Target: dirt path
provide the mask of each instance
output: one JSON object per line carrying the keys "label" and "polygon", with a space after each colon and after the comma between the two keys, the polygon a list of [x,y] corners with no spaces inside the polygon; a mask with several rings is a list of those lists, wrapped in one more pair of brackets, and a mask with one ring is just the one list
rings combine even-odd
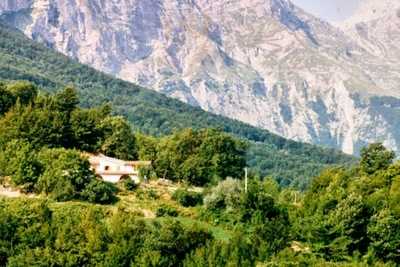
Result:
{"label": "dirt path", "polygon": [[0,185],[0,196],[12,198],[24,197],[33,198],[38,198],[38,195],[32,194],[25,194],[20,192],[19,190],[13,189],[10,187],[6,187],[2,185]]}
{"label": "dirt path", "polygon": [[17,190],[14,190],[10,188],[6,188],[2,186],[0,186],[0,196],[2,196],[14,198],[22,196],[23,194]]}
{"label": "dirt path", "polygon": [[141,211],[142,211],[145,218],[156,218],[156,216],[152,211],[145,209],[141,209]]}

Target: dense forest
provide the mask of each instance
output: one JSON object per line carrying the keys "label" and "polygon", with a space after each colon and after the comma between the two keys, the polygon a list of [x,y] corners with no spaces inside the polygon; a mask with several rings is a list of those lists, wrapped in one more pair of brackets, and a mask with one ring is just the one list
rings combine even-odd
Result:
{"label": "dense forest", "polygon": [[396,266],[400,260],[400,211],[399,207],[400,193],[400,162],[394,162],[394,154],[378,143],[363,150],[360,164],[351,168],[330,168],[314,179],[310,187],[303,193],[289,189],[282,189],[274,180],[268,179],[261,181],[253,176],[247,186],[240,180],[229,178],[209,187],[201,193],[192,192],[184,188],[177,190],[167,205],[155,191],[148,191],[143,199],[144,190],[139,187],[128,193],[139,197],[142,203],[147,198],[158,205],[155,218],[148,218],[139,212],[118,204],[101,206],[79,202],[56,203],[50,198],[33,198],[0,199],[0,266],[239,266]]}
{"label": "dense forest", "polygon": [[88,160],[83,157],[89,153],[99,153],[125,160],[149,160],[153,162],[152,167],[144,171],[151,177],[161,177],[178,182],[185,182],[192,185],[204,186],[215,183],[227,177],[241,178],[246,164],[246,144],[221,131],[212,129],[195,130],[189,129],[180,130],[169,136],[155,137],[134,133],[125,118],[111,115],[111,108],[107,105],[89,109],[80,108],[77,92],[72,88],[68,87],[53,95],[40,94],[36,86],[26,81],[6,84],[0,83],[0,177],[11,177],[11,182],[27,192],[44,193],[57,201],[75,199],[87,200],[98,203],[111,203],[114,198],[113,194],[116,190],[112,185],[99,181],[91,171]]}
{"label": "dense forest", "polygon": [[355,159],[334,150],[288,140],[244,123],[206,112],[197,107],[193,107],[155,92],[115,78],[83,65],[30,40],[21,34],[0,24],[0,79],[11,81],[18,80],[26,80],[32,82],[47,92],[54,92],[66,86],[72,86],[78,89],[80,102],[82,107],[94,107],[107,103],[111,103],[115,114],[122,115],[134,126],[134,130],[147,134],[158,136],[171,134],[175,131],[190,128],[194,129],[213,128],[235,135],[249,143],[247,162],[252,171],[261,177],[272,176],[285,186],[292,185],[303,189],[308,185],[309,179],[328,166],[352,163]]}

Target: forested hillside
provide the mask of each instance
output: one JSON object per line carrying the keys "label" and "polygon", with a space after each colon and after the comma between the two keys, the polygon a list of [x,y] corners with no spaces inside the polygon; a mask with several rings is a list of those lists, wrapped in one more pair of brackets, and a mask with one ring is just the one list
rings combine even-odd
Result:
{"label": "forested hillside", "polygon": [[176,182],[183,182],[193,185],[202,186],[211,185],[228,177],[243,178],[243,170],[246,165],[246,144],[221,131],[210,129],[197,130],[189,129],[182,130],[171,135],[159,138],[133,133],[129,124],[122,116],[112,116],[110,106],[104,105],[88,109],[78,107],[79,101],[76,91],[68,87],[52,95],[41,95],[33,84],[26,82],[18,82],[6,84],[0,83],[0,182],[5,180],[25,192],[43,194],[52,199],[59,201],[75,199],[99,203],[111,203],[115,198],[115,187],[96,178],[86,157],[88,153],[95,154],[101,153],[111,157],[127,160],[152,160],[152,166],[141,170],[149,178],[163,177]]}
{"label": "forested hillside", "polygon": [[261,266],[388,266],[399,266],[400,212],[399,206],[400,171],[399,162],[394,162],[394,153],[387,150],[380,144],[375,144],[363,150],[360,164],[351,168],[336,168],[327,170],[313,181],[311,187],[303,193],[281,188],[272,180],[261,181],[252,177],[246,191],[243,181],[231,179],[224,180],[200,193],[182,187],[173,192],[148,185],[126,189],[119,194],[120,201],[113,205],[95,205],[82,202],[55,202],[52,198],[22,199],[0,198],[0,266],[160,266],[164,267],[181,266],[193,267],[214,266],[250,267]]}
{"label": "forested hillside", "polygon": [[251,142],[248,157],[248,163],[254,172],[262,176],[272,175],[284,185],[294,184],[303,188],[307,185],[307,181],[325,167],[334,164],[342,164],[351,162],[353,158],[331,149],[327,149],[284,139],[267,131],[256,128],[240,122],[205,112],[198,108],[193,107],[130,83],[119,80],[74,61],[41,45],[34,43],[28,39],[24,35],[4,26],[0,26],[0,79],[7,80],[28,80],[38,85],[44,90],[51,92],[66,85],[72,85],[78,89],[82,106],[91,107],[107,102],[111,103],[116,114],[124,115],[137,131],[158,136],[172,133],[175,130],[190,128],[198,129],[205,128],[217,128]]}

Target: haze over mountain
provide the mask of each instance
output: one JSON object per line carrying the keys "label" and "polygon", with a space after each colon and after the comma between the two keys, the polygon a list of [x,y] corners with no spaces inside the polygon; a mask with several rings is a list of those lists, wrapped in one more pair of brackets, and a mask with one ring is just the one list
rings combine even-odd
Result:
{"label": "haze over mountain", "polygon": [[323,19],[333,23],[340,22],[350,17],[355,11],[362,0],[290,0],[295,4],[312,14]]}
{"label": "haze over mountain", "polygon": [[[373,0],[367,0],[362,2],[354,15],[349,19],[345,21],[340,25],[343,30],[347,32],[350,36],[354,37],[359,44],[361,46],[369,52],[377,56],[384,58],[387,64],[398,65],[400,57],[400,49],[399,45],[400,41],[400,1],[386,0],[375,1]],[[397,90],[399,92],[399,86]]]}
{"label": "haze over mountain", "polygon": [[212,112],[240,120],[292,139],[339,148],[349,153],[356,153],[368,142],[382,141],[386,145],[398,151],[400,147],[400,71],[398,42],[400,17],[399,12],[385,1],[372,1],[381,4],[375,9],[385,16],[356,15],[340,29],[307,13],[286,0],[196,0],[192,1],[172,0],[81,1],[67,0],[19,0],[0,3],[0,12],[4,21],[20,29],[29,37],[95,68],[161,92]]}

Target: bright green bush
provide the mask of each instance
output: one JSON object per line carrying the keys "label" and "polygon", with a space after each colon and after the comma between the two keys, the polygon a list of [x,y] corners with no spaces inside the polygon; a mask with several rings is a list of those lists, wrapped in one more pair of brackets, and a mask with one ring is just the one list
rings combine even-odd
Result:
{"label": "bright green bush", "polygon": [[38,158],[42,166],[44,166],[43,171],[38,180],[36,187],[37,192],[42,192],[59,201],[63,201],[80,198],[80,194],[87,186],[91,181],[96,179],[95,174],[90,169],[90,165],[88,161],[82,158],[80,152],[73,150],[67,150],[62,148],[60,149],[44,149],[39,153]]}
{"label": "bright green bush", "polygon": [[10,176],[13,184],[21,187],[24,191],[31,192],[33,191],[41,173],[43,168],[42,164],[38,160],[36,153],[33,148],[28,142],[17,140],[13,140],[5,145],[2,151],[0,149],[0,176]]}

